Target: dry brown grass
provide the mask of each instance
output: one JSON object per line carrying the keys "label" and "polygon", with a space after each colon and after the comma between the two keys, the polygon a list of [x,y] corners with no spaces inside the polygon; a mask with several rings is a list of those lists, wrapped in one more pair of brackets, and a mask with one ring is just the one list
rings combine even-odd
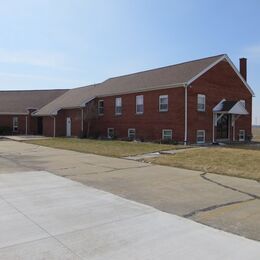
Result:
{"label": "dry brown grass", "polygon": [[252,129],[253,135],[253,141],[259,141],[260,143],[260,128],[253,127]]}
{"label": "dry brown grass", "polygon": [[178,149],[185,148],[181,145],[169,145],[150,143],[120,141],[112,140],[114,141],[92,140],[88,139],[66,138],[51,138],[49,139],[39,140],[27,141],[27,143],[35,144],[49,147],[62,149],[71,150],[79,152],[96,154],[101,155],[115,157],[122,157],[147,153],[165,150]]}
{"label": "dry brown grass", "polygon": [[260,150],[239,149],[235,148],[228,148],[216,147],[218,148],[213,148],[194,150],[190,150],[188,149],[182,152],[178,153],[174,155],[164,155],[157,158],[149,159],[149,161],[156,164],[165,165],[189,169],[232,176],[247,178],[256,180],[260,181]]}

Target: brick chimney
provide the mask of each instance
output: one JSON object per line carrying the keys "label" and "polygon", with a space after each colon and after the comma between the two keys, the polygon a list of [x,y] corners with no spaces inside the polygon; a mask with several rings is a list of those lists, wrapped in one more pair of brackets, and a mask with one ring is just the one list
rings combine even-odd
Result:
{"label": "brick chimney", "polygon": [[240,73],[245,80],[247,81],[247,59],[245,58],[240,58]]}

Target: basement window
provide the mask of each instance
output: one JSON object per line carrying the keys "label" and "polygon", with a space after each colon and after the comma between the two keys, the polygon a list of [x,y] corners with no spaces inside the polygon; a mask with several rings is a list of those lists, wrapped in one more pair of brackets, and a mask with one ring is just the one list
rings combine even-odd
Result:
{"label": "basement window", "polygon": [[133,128],[129,128],[128,131],[128,138],[131,140],[135,140],[136,134],[136,130]]}
{"label": "basement window", "polygon": [[197,144],[204,144],[205,142],[205,130],[197,130]]}
{"label": "basement window", "polygon": [[144,112],[144,99],[143,95],[139,95],[137,96],[136,97],[136,114],[143,114]]}
{"label": "basement window", "polygon": [[239,141],[244,142],[245,140],[245,130],[239,130]]}
{"label": "basement window", "polygon": [[162,112],[167,112],[168,110],[168,95],[160,95],[159,98],[159,111]]}
{"label": "basement window", "polygon": [[104,100],[99,100],[98,103],[98,115],[103,115],[104,113]]}
{"label": "basement window", "polygon": [[206,96],[201,94],[198,94],[197,99],[197,111],[204,112],[205,112],[206,108]]}
{"label": "basement window", "polygon": [[18,117],[13,117],[13,132],[18,132]]}
{"label": "basement window", "polygon": [[115,133],[114,128],[108,128],[107,131],[107,137],[111,139],[113,139],[115,137]]}
{"label": "basement window", "polygon": [[172,140],[172,130],[170,129],[163,129],[162,132],[162,139],[165,140]]}
{"label": "basement window", "polygon": [[115,114],[117,115],[121,115],[122,113],[122,98],[121,97],[117,97],[115,100]]}

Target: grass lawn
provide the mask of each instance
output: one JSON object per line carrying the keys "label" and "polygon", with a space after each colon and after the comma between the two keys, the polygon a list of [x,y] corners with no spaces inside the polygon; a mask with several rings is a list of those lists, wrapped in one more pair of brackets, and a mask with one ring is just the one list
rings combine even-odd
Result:
{"label": "grass lawn", "polygon": [[112,140],[114,141],[92,140],[88,139],[66,138],[52,138],[50,139],[41,140],[25,141],[28,143],[57,148],[76,151],[86,153],[90,153],[107,156],[116,157],[122,157],[126,156],[135,155],[158,151],[175,149],[179,149],[186,148],[182,145],[170,145],[150,143],[132,142],[122,141]]}
{"label": "grass lawn", "polygon": [[217,147],[213,148],[194,150],[187,149],[186,151],[178,153],[174,155],[165,155],[155,158],[148,160],[152,163],[171,166],[189,169],[198,170],[205,172],[215,173],[220,174],[239,177],[247,178],[256,180],[260,181],[260,150],[251,150],[247,149],[229,148]]}

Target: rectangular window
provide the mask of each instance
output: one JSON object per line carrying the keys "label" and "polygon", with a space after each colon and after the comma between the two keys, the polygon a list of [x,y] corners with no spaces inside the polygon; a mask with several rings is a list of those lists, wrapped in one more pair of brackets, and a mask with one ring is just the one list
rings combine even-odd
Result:
{"label": "rectangular window", "polygon": [[99,115],[103,115],[104,113],[104,100],[99,100],[98,103],[98,113]]}
{"label": "rectangular window", "polygon": [[115,137],[114,128],[108,128],[107,131],[107,137],[111,139],[113,139]]}
{"label": "rectangular window", "polygon": [[168,95],[162,95],[160,96],[159,97],[159,111],[162,112],[167,112],[168,110]]}
{"label": "rectangular window", "polygon": [[143,114],[144,112],[144,100],[143,95],[139,95],[137,96],[136,97],[136,114]]}
{"label": "rectangular window", "polygon": [[239,130],[239,141],[245,141],[245,130]]}
{"label": "rectangular window", "polygon": [[197,130],[197,144],[201,144],[205,143],[205,130]]}
{"label": "rectangular window", "polygon": [[117,97],[115,100],[115,114],[117,115],[121,115],[122,113],[122,98],[121,97]]}
{"label": "rectangular window", "polygon": [[13,132],[17,132],[18,130],[18,117],[13,117]]}
{"label": "rectangular window", "polygon": [[128,128],[128,138],[131,140],[135,140],[136,134],[136,130],[134,128],[130,128],[129,130]]}
{"label": "rectangular window", "polygon": [[162,132],[162,139],[165,140],[172,140],[172,130],[170,129],[163,129]]}
{"label": "rectangular window", "polygon": [[206,109],[206,96],[201,94],[198,94],[197,99],[197,111],[199,111],[204,112]]}

